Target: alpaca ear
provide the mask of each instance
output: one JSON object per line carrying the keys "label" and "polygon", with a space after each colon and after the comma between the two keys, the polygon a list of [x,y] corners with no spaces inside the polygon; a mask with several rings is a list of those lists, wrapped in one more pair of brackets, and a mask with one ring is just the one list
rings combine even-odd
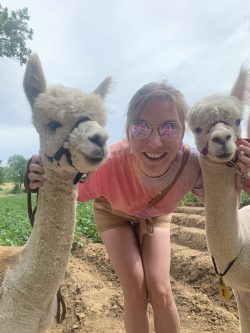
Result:
{"label": "alpaca ear", "polygon": [[231,92],[230,95],[237,97],[241,102],[246,101],[246,99],[248,99],[250,91],[250,73],[249,66],[248,68],[246,61],[241,67],[240,72]]}
{"label": "alpaca ear", "polygon": [[27,64],[24,76],[23,84],[25,93],[31,105],[31,107],[33,107],[34,102],[40,93],[42,93],[46,91],[46,82],[45,77],[43,73],[42,66],[39,58],[37,54],[32,54]]}
{"label": "alpaca ear", "polygon": [[104,99],[110,90],[112,83],[112,79],[109,75],[109,77],[106,77],[101,83],[93,92],[93,94],[99,95],[102,99]]}

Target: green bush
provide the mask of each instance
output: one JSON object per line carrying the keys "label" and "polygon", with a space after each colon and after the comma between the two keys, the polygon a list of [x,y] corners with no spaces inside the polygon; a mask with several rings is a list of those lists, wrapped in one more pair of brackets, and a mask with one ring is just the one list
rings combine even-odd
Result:
{"label": "green bush", "polygon": [[26,196],[22,194],[6,196],[0,198],[0,245],[12,246],[17,245],[23,245],[27,240],[31,231],[31,227],[28,218],[26,204]]}
{"label": "green bush", "polygon": [[245,205],[250,205],[250,198],[248,194],[244,191],[242,191],[241,198],[240,207],[247,206]]}
{"label": "green bush", "polygon": [[199,201],[195,195],[191,192],[189,192],[189,194],[188,192],[180,202],[181,207],[182,206],[185,205],[189,205],[199,203]]}
{"label": "green bush", "polygon": [[[0,197],[0,245],[14,246],[15,245],[23,245],[28,239],[31,231],[31,227],[29,221],[27,211],[26,195],[22,193],[15,195],[11,195]],[[82,246],[81,236],[84,234],[85,236],[94,242],[102,242],[97,231],[92,212],[92,201],[77,204],[77,213],[76,215],[77,219],[74,237],[74,242],[76,246]],[[197,203],[198,201],[196,197],[192,193],[188,193],[181,202],[182,205],[187,204]],[[241,207],[250,203],[250,199],[247,193],[243,192],[241,199]],[[33,197],[33,206],[35,203],[35,194]]]}
{"label": "green bush", "polygon": [[[0,245],[12,246],[23,245],[28,240],[31,230],[30,222],[29,221],[27,211],[26,194],[22,193],[19,194],[0,197]],[[96,228],[92,212],[92,202],[88,202],[84,203],[78,203],[77,208],[77,219],[75,231],[74,240],[77,246],[82,246],[81,235],[83,234],[94,242],[99,242],[101,241]],[[33,197],[33,205],[35,205],[35,194]]]}
{"label": "green bush", "polygon": [[22,193],[25,191],[21,188],[20,188],[19,184],[14,184],[14,187],[8,192],[11,194],[17,194]]}
{"label": "green bush", "polygon": [[87,202],[83,203],[78,203],[77,206],[77,221],[75,231],[75,239],[77,242],[77,238],[80,238],[80,235],[83,234],[94,242],[100,243],[101,241],[100,237],[97,231],[92,211],[92,201]]}

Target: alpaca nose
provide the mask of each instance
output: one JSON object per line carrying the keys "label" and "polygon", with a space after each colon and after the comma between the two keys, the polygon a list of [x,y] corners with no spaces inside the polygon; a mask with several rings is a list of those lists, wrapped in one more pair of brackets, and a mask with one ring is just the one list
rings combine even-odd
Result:
{"label": "alpaca nose", "polygon": [[108,139],[108,135],[105,133],[97,133],[88,137],[89,141],[94,144],[101,148],[104,147]]}
{"label": "alpaca nose", "polygon": [[227,134],[226,136],[219,136],[219,135],[212,138],[212,140],[213,142],[221,145],[225,145],[227,142],[231,140],[232,136],[231,134]]}

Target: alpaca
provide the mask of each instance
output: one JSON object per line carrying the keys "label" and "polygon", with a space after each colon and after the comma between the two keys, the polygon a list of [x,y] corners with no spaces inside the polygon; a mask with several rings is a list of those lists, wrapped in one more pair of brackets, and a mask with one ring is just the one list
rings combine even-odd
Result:
{"label": "alpaca", "polygon": [[22,247],[0,247],[0,333],[44,333],[55,324],[56,306],[56,293],[64,277],[71,248],[75,219],[76,197],[76,186],[73,182],[77,172],[91,172],[107,157],[107,135],[103,128],[106,118],[103,100],[111,83],[111,78],[107,77],[92,94],[86,94],[76,89],[72,89],[61,86],[47,87],[39,57],[34,53],[28,62],[24,77],[24,89],[32,109],[34,125],[40,137],[40,154],[45,171],[46,182],[40,189],[34,227],[27,243]]}
{"label": "alpaca", "polygon": [[240,196],[236,184],[236,178],[241,176],[241,180],[245,182],[245,177],[236,166],[235,161],[237,157],[237,141],[240,137],[241,132],[240,125],[243,113],[244,104],[243,102],[248,93],[249,85],[249,73],[247,68],[243,66],[230,95],[214,94],[203,99],[190,108],[188,119],[189,125],[195,137],[196,146],[200,153],[199,160],[203,178],[205,197],[206,227],[206,235],[209,250],[214,261],[215,268],[221,276],[219,280],[223,288],[222,294],[227,291],[226,285],[232,287],[236,298],[239,313],[241,333],[250,333],[250,205],[238,210]]}

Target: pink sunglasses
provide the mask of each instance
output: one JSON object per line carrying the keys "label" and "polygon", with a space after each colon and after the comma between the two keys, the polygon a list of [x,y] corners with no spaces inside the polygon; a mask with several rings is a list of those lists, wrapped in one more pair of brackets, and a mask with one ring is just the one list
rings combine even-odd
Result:
{"label": "pink sunglasses", "polygon": [[129,132],[131,136],[138,140],[143,140],[149,138],[153,131],[153,127],[157,128],[158,133],[163,140],[169,141],[173,141],[180,137],[179,136],[182,128],[183,127],[180,127],[178,123],[173,121],[166,121],[162,123],[159,125],[153,125],[149,122],[144,120],[136,120],[134,123],[129,126]]}

